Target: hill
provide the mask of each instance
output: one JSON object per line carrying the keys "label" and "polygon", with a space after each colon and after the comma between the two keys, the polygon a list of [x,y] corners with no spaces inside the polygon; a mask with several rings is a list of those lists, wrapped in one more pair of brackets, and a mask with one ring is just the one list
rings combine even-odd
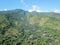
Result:
{"label": "hill", "polygon": [[0,45],[60,45],[60,13],[48,12],[30,12],[19,9],[17,9],[15,10],[1,11],[0,12]]}

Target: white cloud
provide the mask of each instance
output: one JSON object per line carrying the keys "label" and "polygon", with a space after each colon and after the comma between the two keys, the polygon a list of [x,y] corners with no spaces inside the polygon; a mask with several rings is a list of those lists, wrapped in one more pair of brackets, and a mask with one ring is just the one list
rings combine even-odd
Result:
{"label": "white cloud", "polygon": [[7,11],[7,9],[4,9],[4,11]]}
{"label": "white cloud", "polygon": [[40,7],[36,5],[32,5],[32,9],[28,10],[30,12],[36,11],[37,12],[48,12],[50,11],[46,11],[40,10]]}
{"label": "white cloud", "polygon": [[20,0],[20,1],[24,6],[28,7],[28,3],[27,5],[26,2],[24,0]]}
{"label": "white cloud", "polygon": [[53,12],[58,13],[60,13],[60,10],[56,10],[58,9],[54,10]]}
{"label": "white cloud", "polygon": [[33,12],[34,11],[39,12],[43,12],[39,10],[28,10],[28,12]]}
{"label": "white cloud", "polygon": [[28,12],[32,12],[34,10],[28,10]]}
{"label": "white cloud", "polygon": [[35,5],[33,5],[32,8],[34,10],[39,10],[41,8],[39,6]]}
{"label": "white cloud", "polygon": [[23,1],[25,0],[20,0],[21,3],[25,2]]}
{"label": "white cloud", "polygon": [[36,5],[32,5],[32,9],[28,10],[30,12],[34,11],[39,12],[40,12],[40,7]]}
{"label": "white cloud", "polygon": [[35,11],[40,12],[41,12],[43,11],[37,10]]}
{"label": "white cloud", "polygon": [[41,11],[44,12],[51,12],[47,10],[43,10],[45,11]]}

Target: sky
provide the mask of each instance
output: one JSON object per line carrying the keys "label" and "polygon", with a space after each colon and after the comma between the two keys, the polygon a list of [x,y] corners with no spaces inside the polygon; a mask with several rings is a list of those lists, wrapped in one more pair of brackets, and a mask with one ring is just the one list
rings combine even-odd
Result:
{"label": "sky", "polygon": [[60,14],[60,0],[0,0],[0,10],[6,10],[19,9],[28,10],[29,12],[33,11],[42,12],[59,12]]}

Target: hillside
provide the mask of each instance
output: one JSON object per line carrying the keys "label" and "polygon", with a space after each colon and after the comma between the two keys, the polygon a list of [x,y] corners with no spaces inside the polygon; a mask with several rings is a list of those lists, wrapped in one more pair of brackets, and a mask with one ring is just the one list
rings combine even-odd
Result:
{"label": "hillside", "polygon": [[48,12],[30,12],[19,9],[17,9],[15,10],[1,11],[0,12],[0,45],[60,45],[60,13]]}

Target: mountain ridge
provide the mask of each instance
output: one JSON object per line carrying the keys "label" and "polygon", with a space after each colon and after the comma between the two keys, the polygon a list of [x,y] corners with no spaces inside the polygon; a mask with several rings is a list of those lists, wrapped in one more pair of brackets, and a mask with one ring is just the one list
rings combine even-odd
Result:
{"label": "mountain ridge", "polygon": [[4,11],[1,12],[0,10],[0,45],[52,45],[50,44],[55,45],[59,44],[60,45],[60,14],[59,13],[47,12],[39,12],[41,13],[35,12],[30,12],[18,9],[14,10]]}

